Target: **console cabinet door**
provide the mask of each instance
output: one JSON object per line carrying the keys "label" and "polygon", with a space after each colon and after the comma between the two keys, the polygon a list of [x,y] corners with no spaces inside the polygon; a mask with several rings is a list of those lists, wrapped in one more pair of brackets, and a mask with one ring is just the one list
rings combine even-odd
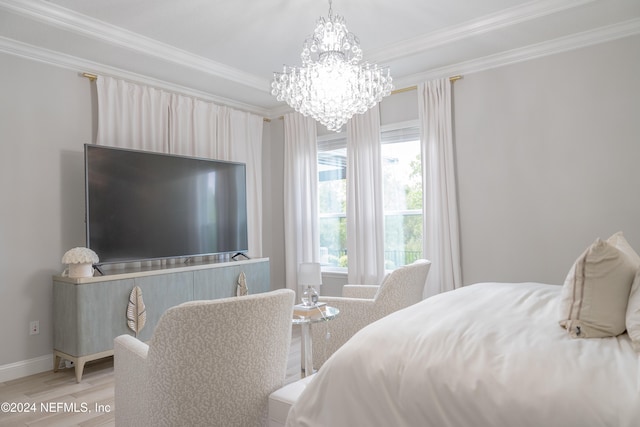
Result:
{"label": "console cabinet door", "polygon": [[[135,278],[135,284],[140,287],[146,310],[146,325],[139,334],[138,338],[143,341],[147,341],[151,338],[154,329],[162,315],[167,309],[185,302],[193,300],[193,272],[176,273],[159,275]],[[129,295],[127,295],[127,299],[122,306],[124,322],[126,326],[126,312]],[[133,331],[127,327],[127,334],[135,335]]]}
{"label": "console cabinet door", "polygon": [[241,272],[245,273],[246,281],[249,294],[255,294],[270,291],[270,269],[268,261],[253,263],[227,266],[224,268],[216,268],[205,270],[194,271],[194,300],[200,300],[215,299],[235,296],[239,276]]}

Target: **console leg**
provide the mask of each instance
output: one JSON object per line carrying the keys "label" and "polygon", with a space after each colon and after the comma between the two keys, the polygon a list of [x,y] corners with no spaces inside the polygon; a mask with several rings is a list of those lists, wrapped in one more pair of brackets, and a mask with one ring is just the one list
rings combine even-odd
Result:
{"label": "console leg", "polygon": [[58,372],[60,363],[62,359],[58,354],[54,354],[53,367],[53,372]]}
{"label": "console leg", "polygon": [[85,363],[85,360],[82,358],[80,358],[75,361],[75,370],[76,382],[80,384],[81,380]]}

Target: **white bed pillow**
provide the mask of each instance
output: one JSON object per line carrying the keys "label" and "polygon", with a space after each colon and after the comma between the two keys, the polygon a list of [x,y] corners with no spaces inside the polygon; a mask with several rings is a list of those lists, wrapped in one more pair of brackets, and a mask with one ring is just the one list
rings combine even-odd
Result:
{"label": "white bed pillow", "polygon": [[623,333],[626,328],[626,318],[627,308],[631,286],[637,269],[633,259],[624,250],[619,249],[618,245],[623,246],[624,237],[618,233],[605,242],[598,239],[586,249],[574,263],[567,276],[561,293],[560,310],[560,324],[567,329],[573,338],[594,338],[616,336]]}
{"label": "white bed pillow", "polygon": [[608,242],[612,244],[627,255],[636,266],[637,272],[631,288],[626,314],[626,327],[628,335],[631,339],[633,348],[640,353],[640,257],[630,245],[624,237],[622,232],[618,232],[609,238]]}
{"label": "white bed pillow", "polygon": [[640,255],[637,254],[624,237],[622,232],[617,232],[608,239],[607,242],[613,245],[631,259],[631,260],[636,266],[636,268],[640,268]]}
{"label": "white bed pillow", "polygon": [[632,286],[629,298],[626,314],[626,324],[627,332],[631,340],[633,348],[636,352],[640,353],[640,267],[636,273]]}
{"label": "white bed pillow", "polygon": [[637,270],[630,292],[626,314],[626,327],[628,335],[631,339],[633,348],[640,353],[640,257],[633,249],[624,237],[621,231],[608,238],[608,242],[615,246],[629,257],[635,265]]}

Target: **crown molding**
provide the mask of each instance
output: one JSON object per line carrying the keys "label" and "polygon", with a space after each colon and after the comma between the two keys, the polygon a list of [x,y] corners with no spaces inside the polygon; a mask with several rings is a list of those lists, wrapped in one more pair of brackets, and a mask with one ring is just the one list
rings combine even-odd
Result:
{"label": "crown molding", "polygon": [[422,82],[438,78],[448,77],[454,75],[464,75],[496,68],[581,48],[640,34],[640,17],[626,21],[559,38],[553,40],[503,52],[423,72],[404,77],[395,82],[397,87],[406,87],[416,85]]}
{"label": "crown molding", "polygon": [[78,72],[80,77],[83,72],[113,77],[158,88],[169,92],[173,92],[227,106],[265,117],[270,117],[270,110],[223,97],[213,95],[213,94],[142,75],[59,52],[32,45],[0,36],[0,52],[9,54]]}
{"label": "crown molding", "polygon": [[272,120],[279,118],[285,115],[294,111],[296,111],[294,109],[289,106],[286,102],[282,102],[282,104],[278,106],[274,107],[269,110],[269,114],[268,118]]}
{"label": "crown molding", "polygon": [[[461,74],[466,75],[563,52],[640,34],[640,19],[633,19],[624,22],[533,45],[450,65],[397,79],[394,84],[398,88],[413,86],[425,81]],[[180,93],[256,114],[272,120],[294,110],[285,104],[271,108],[262,108],[171,83],[58,52],[31,45],[0,36],[0,52],[6,53],[64,68],[73,70],[79,73],[86,72],[114,77],[163,89],[172,92]]]}
{"label": "crown molding", "polygon": [[366,56],[367,61],[379,63],[389,62],[396,59],[417,54],[439,46],[493,31],[519,23],[560,12],[564,10],[588,4],[596,0],[543,0],[539,1],[533,1],[478,18],[464,23],[439,30],[414,38],[401,41],[380,49],[369,51]]}
{"label": "crown molding", "polygon": [[73,11],[62,7],[45,2],[37,2],[26,0],[0,0],[0,7],[34,20],[81,35],[127,49],[144,55],[151,56],[187,67],[268,93],[270,92],[271,81],[226,65],[188,52],[158,41]]}
{"label": "crown molding", "polygon": [[[27,0],[0,0],[0,7],[46,24],[146,55],[151,56],[234,82],[266,93],[270,92],[270,80],[185,51],[166,44],[56,5],[46,2],[35,2]],[[373,62],[383,63],[395,59],[416,54],[449,43],[519,23],[587,4],[597,0],[536,0],[454,26],[445,28],[422,36],[392,44],[384,48],[368,52],[366,60]]]}
{"label": "crown molding", "polygon": [[[538,58],[638,34],[640,33],[640,18],[630,20],[541,43],[531,45],[426,71],[395,79],[394,83],[397,88],[412,86],[428,80],[460,74],[464,75]],[[269,108],[256,106],[195,89],[175,84],[37,46],[0,36],[0,52],[6,53],[76,71],[110,76],[163,89],[169,91],[183,94],[256,114],[273,120],[293,110],[285,104]],[[519,16],[512,8],[511,13],[497,14],[492,21],[496,25],[507,22],[507,17],[523,19],[545,13],[551,13],[550,0],[539,2],[547,7],[535,7],[530,3],[519,9]],[[52,15],[58,23],[65,22],[60,13],[66,16],[66,10],[51,6],[43,2],[38,4],[35,20],[46,14],[46,23]],[[265,93],[264,86],[253,84],[258,80],[252,75],[243,73],[250,78],[248,82],[243,79],[241,74],[234,73],[228,79]],[[34,4],[23,0],[0,0],[0,8],[14,10],[15,4],[22,13]],[[594,0],[576,0],[574,1],[560,1],[555,10],[576,6]],[[182,65],[192,66],[179,61],[173,55],[177,50],[169,47],[166,54]],[[462,28],[451,30],[450,34],[457,33],[461,38]],[[222,76],[209,70],[202,70],[216,76]],[[446,44],[444,36],[438,40]],[[472,26],[468,25],[468,37]],[[134,39],[140,35],[134,34]],[[168,58],[161,56],[164,61]],[[529,11],[526,15],[524,9]]]}

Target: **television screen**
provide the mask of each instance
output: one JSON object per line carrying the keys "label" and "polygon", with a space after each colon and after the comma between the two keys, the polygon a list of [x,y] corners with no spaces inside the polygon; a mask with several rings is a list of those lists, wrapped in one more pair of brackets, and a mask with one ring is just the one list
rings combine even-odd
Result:
{"label": "television screen", "polygon": [[86,242],[88,247],[97,253],[101,263],[125,262],[138,260],[185,257],[247,251],[246,165],[238,163],[130,150],[85,144]]}

